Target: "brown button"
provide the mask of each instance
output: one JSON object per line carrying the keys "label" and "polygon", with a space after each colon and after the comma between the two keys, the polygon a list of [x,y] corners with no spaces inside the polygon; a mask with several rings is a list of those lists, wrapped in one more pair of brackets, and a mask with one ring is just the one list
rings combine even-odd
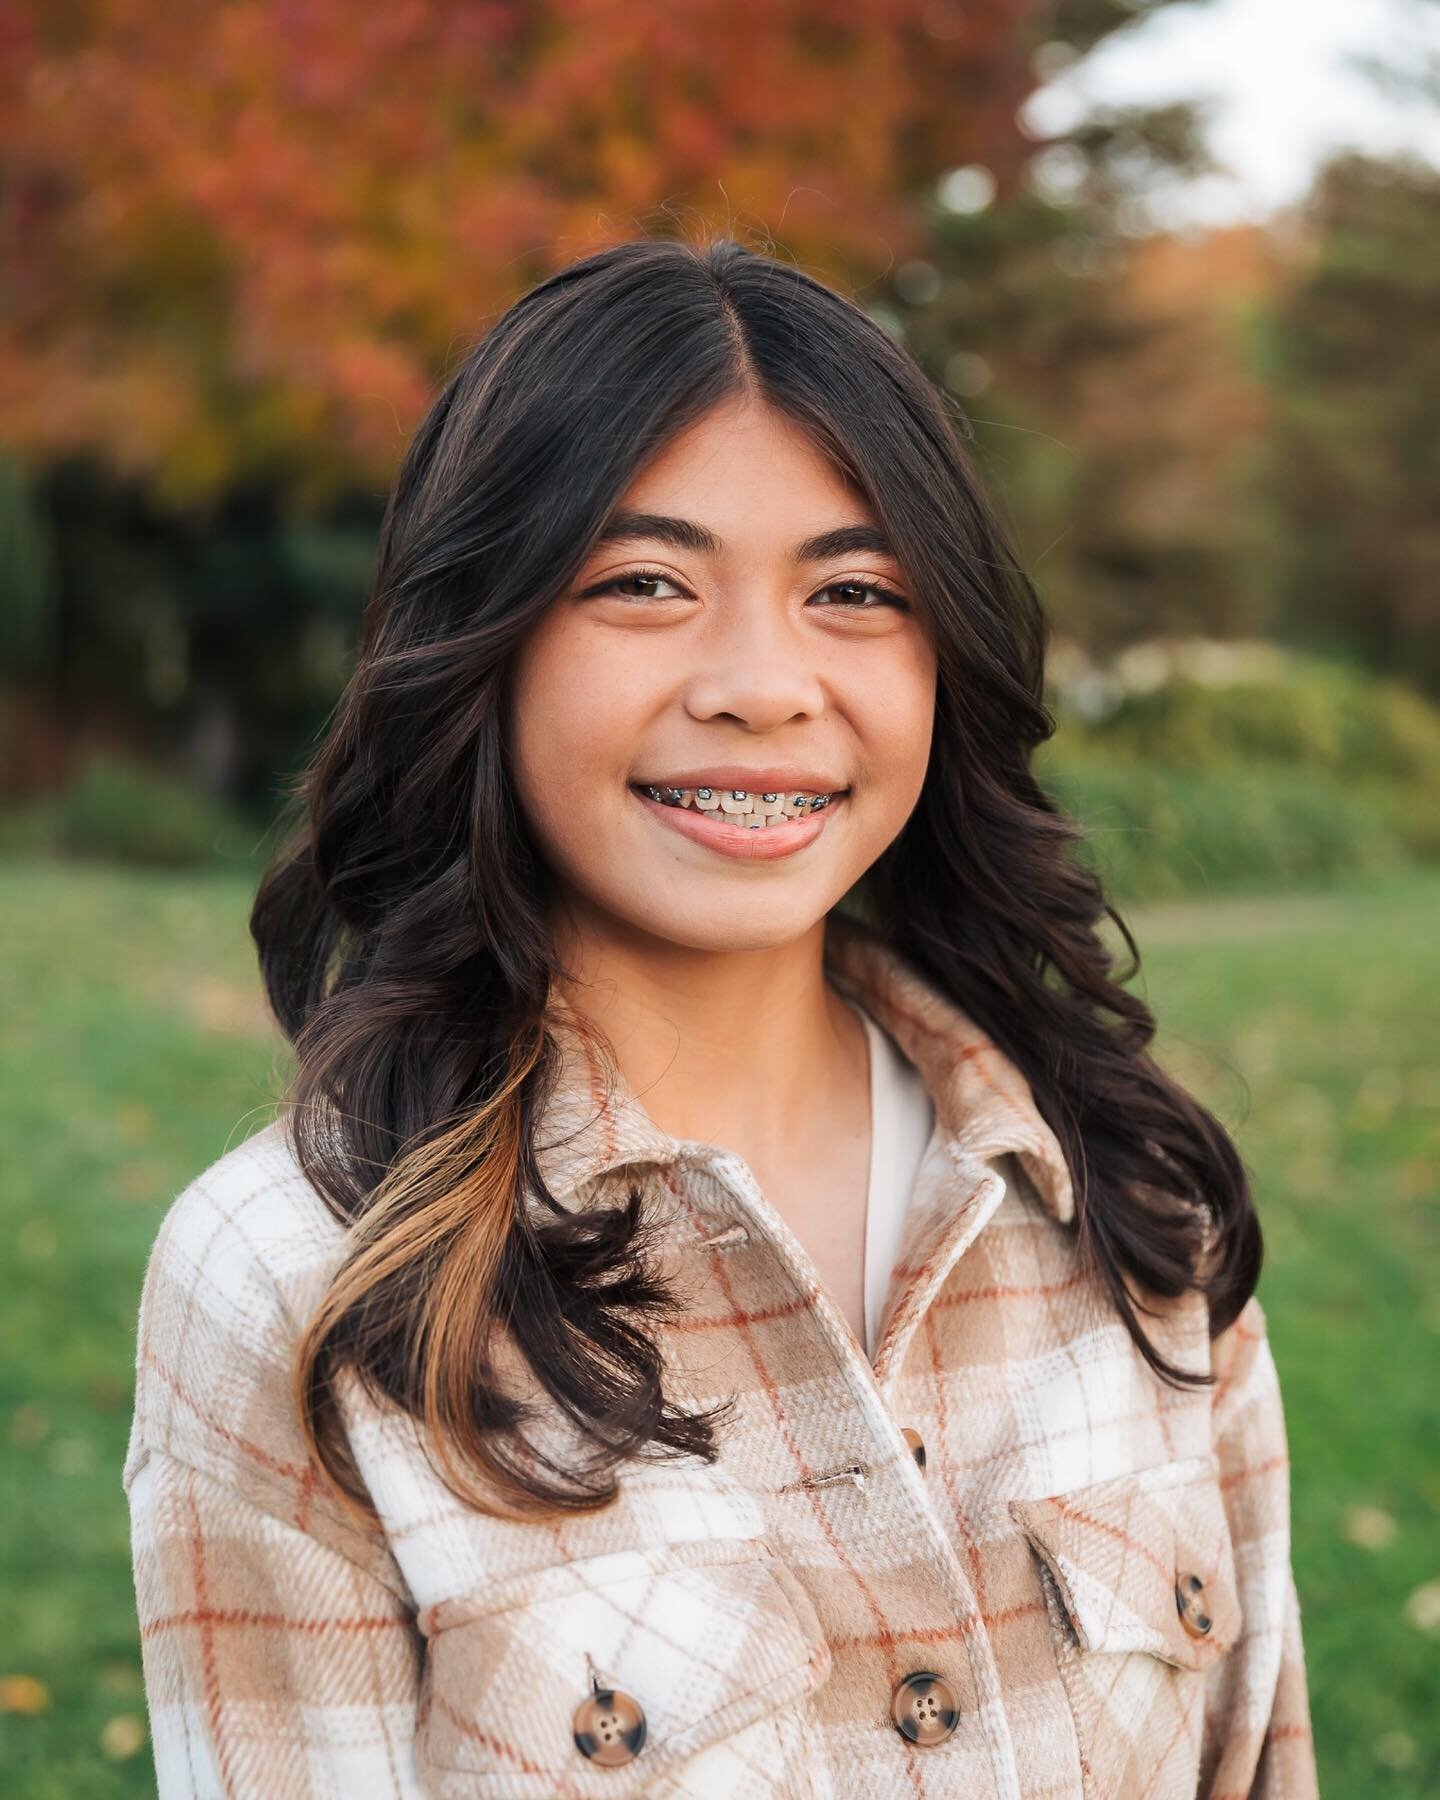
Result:
{"label": "brown button", "polygon": [[926,1454],[923,1440],[918,1431],[909,1427],[902,1427],[902,1435],[910,1449],[918,1467],[924,1472],[926,1464]]}
{"label": "brown button", "polygon": [[1202,1637],[1211,1631],[1213,1620],[1205,1610],[1202,1596],[1204,1584],[1198,1575],[1186,1572],[1180,1575],[1175,1584],[1175,1594],[1178,1611],[1184,1629],[1193,1637]]}
{"label": "brown button", "polygon": [[576,1746],[588,1759],[602,1766],[618,1766],[629,1762],[637,1755],[645,1742],[646,1722],[643,1710],[637,1701],[625,1691],[597,1687],[576,1709],[573,1720],[573,1735]]}
{"label": "brown button", "polygon": [[916,1671],[905,1676],[894,1688],[891,1701],[892,1719],[900,1734],[910,1742],[923,1746],[934,1745],[948,1738],[956,1728],[959,1715],[953,1691],[944,1678],[930,1671]]}

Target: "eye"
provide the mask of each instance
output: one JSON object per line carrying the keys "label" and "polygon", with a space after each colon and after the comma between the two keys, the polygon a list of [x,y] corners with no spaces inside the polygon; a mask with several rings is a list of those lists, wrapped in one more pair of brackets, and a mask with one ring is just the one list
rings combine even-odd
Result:
{"label": "eye", "polygon": [[872,582],[844,581],[831,584],[820,593],[847,593],[852,596],[871,595],[879,597],[876,602],[869,603],[853,598],[840,602],[841,608],[855,611],[874,610],[887,606],[903,611],[910,611],[909,602],[888,588]]}
{"label": "eye", "polygon": [[[674,597],[686,597],[672,578],[657,570],[645,569],[634,569],[612,578],[608,581],[586,591],[587,598],[616,592],[620,597],[643,600],[650,599],[668,599]],[[621,590],[632,584],[651,586],[658,584],[668,585],[677,590],[675,595],[644,593],[622,593]]]}
{"label": "eye", "polygon": [[[634,600],[664,600],[689,597],[673,578],[656,569],[638,568],[623,572],[603,583],[586,590],[583,597],[588,598],[611,594]],[[873,582],[850,581],[830,584],[819,593],[843,593],[849,596],[836,604],[823,606],[821,610],[869,611],[888,607],[901,611],[911,611],[908,601],[887,587]],[[674,593],[635,592],[636,588],[653,588],[657,586],[670,586]],[[874,596],[871,600],[863,599],[865,595]]]}

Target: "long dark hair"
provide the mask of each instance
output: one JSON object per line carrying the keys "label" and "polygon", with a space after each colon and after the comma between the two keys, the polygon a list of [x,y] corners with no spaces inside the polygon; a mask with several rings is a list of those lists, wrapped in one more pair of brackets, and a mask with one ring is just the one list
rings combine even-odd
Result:
{"label": "long dark hair", "polygon": [[[442,1477],[474,1506],[528,1517],[607,1504],[622,1459],[691,1454],[714,1460],[725,1406],[698,1415],[670,1403],[653,1326],[678,1307],[647,1242],[639,1189],[623,1205],[567,1211],[545,1190],[531,1142],[559,1064],[547,1006],[556,967],[546,925],[550,875],[517,807],[504,751],[507,675],[517,645],[578,572],[607,516],[639,469],[675,434],[731,395],[754,393],[795,420],[864,493],[895,548],[938,652],[937,715],[924,791],[904,829],[855,890],[865,921],[995,1039],[1027,1077],[1073,1171],[1079,1248],[1155,1373],[1176,1385],[1213,1379],[1167,1362],[1146,1338],[1127,1276],[1153,1297],[1204,1291],[1213,1335],[1233,1320],[1257,1284],[1262,1242],[1241,1159],[1223,1127],[1152,1060],[1153,1015],[1124,985],[1140,967],[1135,939],[1072,850],[1084,836],[1031,775],[1031,752],[1056,730],[1042,697],[1046,621],[964,448],[969,429],[922,370],[860,306],[784,261],[724,237],[704,243],[642,237],[587,256],[538,284],[501,316],[445,385],[411,441],[387,510],[355,669],[310,767],[290,785],[293,830],[261,882],[250,920],[271,1004],[298,1057],[287,1118],[297,1161],[348,1231],[345,1259],[297,1348],[296,1397],[312,1452],[340,1495],[369,1506],[347,1450],[335,1382],[347,1370],[418,1419]],[[526,1439],[524,1406],[497,1374],[497,1323],[539,1386],[578,1429],[586,1455],[562,1467]],[[1105,915],[1120,929],[1131,965],[1119,974],[1096,926]]]}

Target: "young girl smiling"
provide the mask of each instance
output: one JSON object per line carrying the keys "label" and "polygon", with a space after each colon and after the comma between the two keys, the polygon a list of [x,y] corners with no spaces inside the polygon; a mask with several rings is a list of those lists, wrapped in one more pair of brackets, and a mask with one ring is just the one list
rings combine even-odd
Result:
{"label": "young girl smiling", "polygon": [[862,309],[791,266],[728,241],[624,243],[565,268],[512,306],[452,377],[415,434],[391,500],[353,678],[294,797],[294,832],[261,883],[251,922],[271,1003],[297,1059],[284,1113],[196,1178],[167,1215],[146,1278],[127,1489],[161,1794],[638,1795],[1301,1796],[1315,1792],[1279,1392],[1256,1289],[1262,1242],[1242,1160],[1222,1126],[1151,1059],[1152,1016],[1114,975],[1100,920],[1120,922],[1029,762],[1055,725],[1043,702],[1044,615],[983,495],[944,397]]}

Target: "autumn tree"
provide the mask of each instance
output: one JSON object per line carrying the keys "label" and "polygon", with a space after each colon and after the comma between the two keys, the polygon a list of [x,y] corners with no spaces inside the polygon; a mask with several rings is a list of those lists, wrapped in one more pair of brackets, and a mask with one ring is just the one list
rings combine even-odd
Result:
{"label": "autumn tree", "polygon": [[205,504],[248,482],[278,483],[299,503],[385,482],[438,377],[520,290],[602,240],[708,222],[773,235],[784,251],[826,278],[859,285],[917,246],[924,224],[918,196],[948,166],[978,158],[1003,170],[1026,152],[1015,110],[1033,84],[1024,29],[1036,0],[997,0],[981,9],[949,0],[570,0],[559,6],[504,0],[413,0],[372,8],[346,0],[234,0],[198,7],[121,0],[9,1],[4,16],[4,296],[0,308],[0,418],[5,442],[31,460],[84,451],[174,505]]}
{"label": "autumn tree", "polygon": [[[157,721],[207,784],[260,793],[323,718],[342,675],[380,508],[397,459],[437,383],[510,300],[551,269],[615,237],[718,227],[769,246],[874,306],[892,273],[928,252],[936,178],[979,167],[1004,199],[1019,190],[1033,145],[1016,114],[1044,71],[1035,53],[1059,34],[1082,49],[1162,0],[994,0],[980,8],[955,0],[638,0],[404,0],[374,9],[339,0],[222,0],[208,8],[129,0],[0,0],[0,258],[0,446],[29,476],[33,515],[0,537],[31,544],[48,535],[53,580],[28,582],[28,653],[47,646],[45,704],[77,739],[111,710]],[[25,505],[12,478],[0,485],[11,518]]]}

